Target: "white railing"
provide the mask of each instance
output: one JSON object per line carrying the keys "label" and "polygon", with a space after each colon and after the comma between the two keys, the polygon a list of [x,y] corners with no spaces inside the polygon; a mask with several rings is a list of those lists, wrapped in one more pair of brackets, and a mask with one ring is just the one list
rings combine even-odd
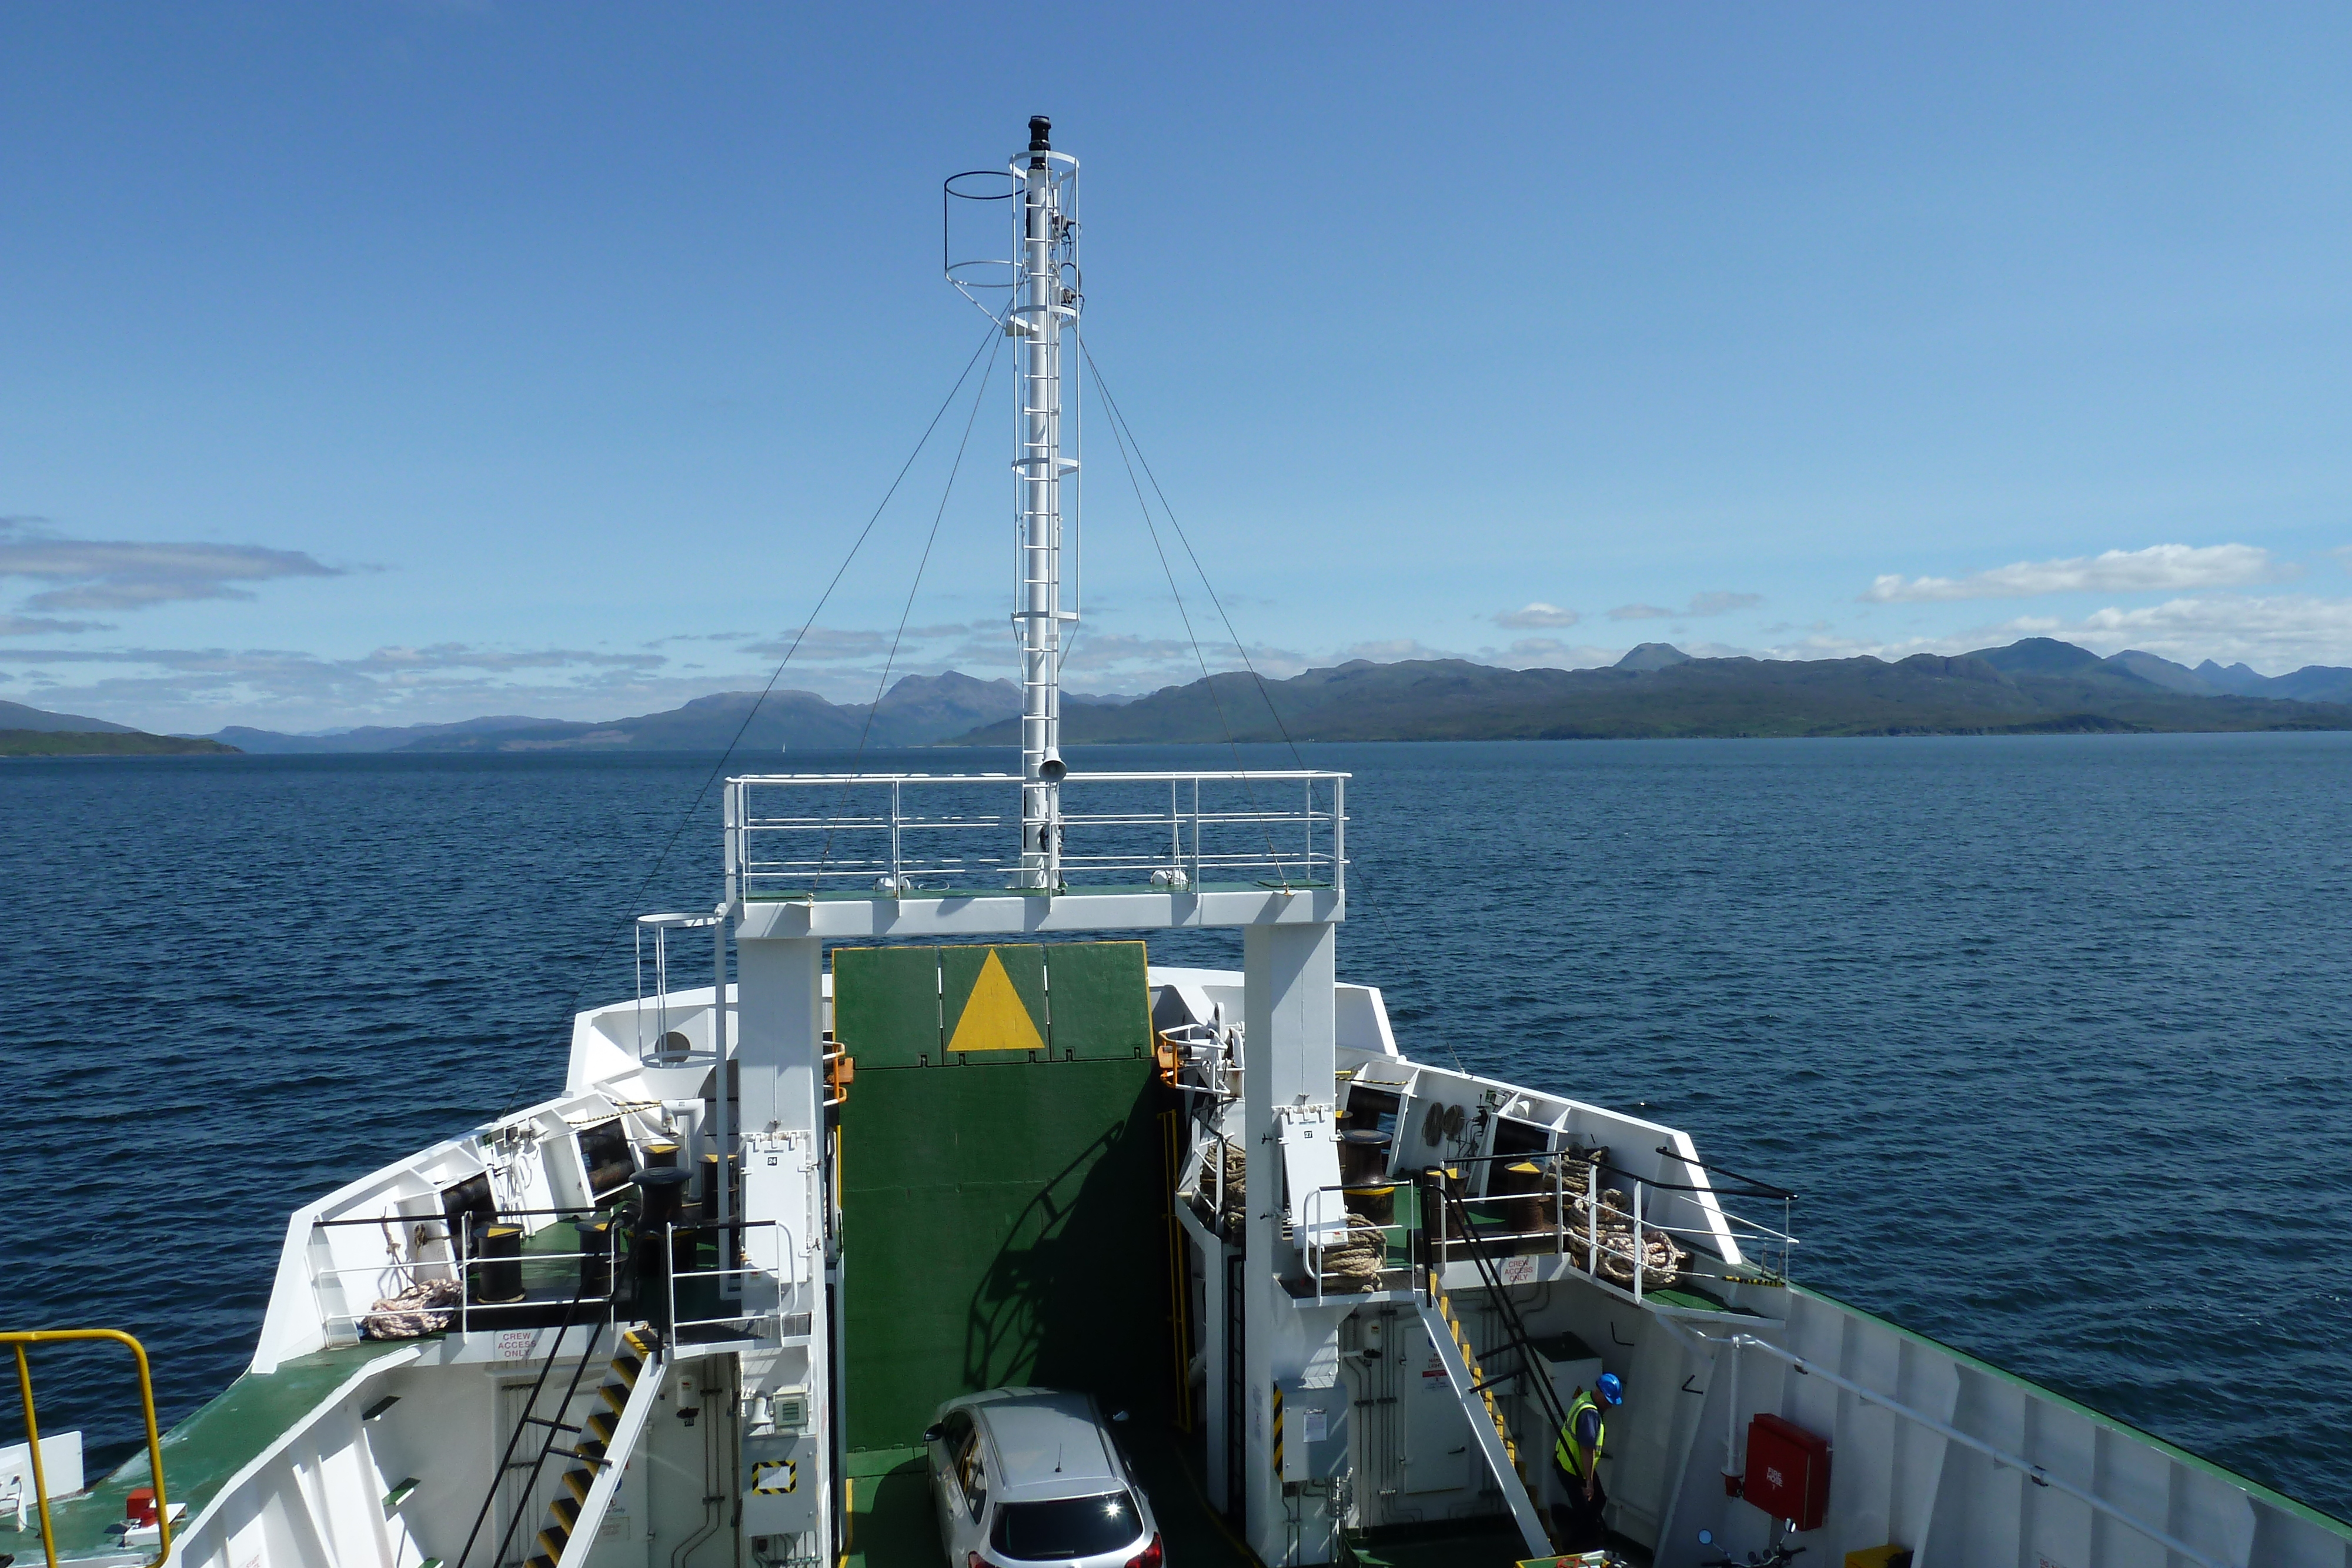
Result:
{"label": "white railing", "polygon": [[[1014,883],[1021,868],[1021,779],[1014,775],[753,775],[729,779],[725,804],[729,897],[734,899],[854,893],[901,897],[1003,890]],[[1345,888],[1345,773],[1284,769],[1261,772],[1071,773],[1060,782],[1057,857],[1062,888],[1146,887],[1179,891],[1239,886]]]}
{"label": "white railing", "polygon": [[[386,1215],[312,1219],[312,1231],[404,1221],[436,1225],[440,1230],[423,1245],[446,1245],[448,1256],[437,1259],[413,1254],[351,1265],[322,1264],[314,1257],[307,1263],[311,1291],[323,1326],[345,1323],[362,1338],[365,1321],[391,1310],[446,1316],[451,1329],[462,1335],[473,1330],[472,1317],[478,1312],[493,1328],[510,1319],[515,1309],[570,1305],[591,1310],[576,1321],[583,1325],[600,1314],[610,1321],[616,1301],[614,1269],[628,1263],[611,1245],[601,1250],[528,1251],[486,1255],[472,1251],[472,1226],[461,1222],[452,1227],[442,1215],[394,1213]],[[397,1277],[407,1287],[446,1281],[456,1286],[455,1299],[439,1305],[388,1309],[374,1305],[356,1309],[344,1278],[353,1276]],[[558,1294],[486,1301],[474,1296],[476,1269],[512,1267],[519,1286],[536,1274],[544,1287],[548,1273],[569,1277],[574,1294]],[[559,1224],[571,1216],[597,1214],[592,1207],[509,1211],[509,1217],[554,1214]],[[592,1262],[601,1262],[605,1282],[602,1293],[585,1290]],[[331,1309],[326,1292],[336,1291],[341,1310]]]}
{"label": "white railing", "polygon": [[[782,1220],[731,1220],[666,1225],[663,1241],[671,1264],[665,1270],[668,1327],[675,1336],[688,1329],[741,1324],[748,1338],[781,1340],[786,1336],[787,1322],[799,1295],[800,1276],[795,1262],[799,1256],[791,1228]],[[755,1260],[751,1266],[681,1269],[675,1267],[678,1235],[718,1231],[722,1260],[733,1247],[736,1232],[772,1228],[782,1240],[766,1267]],[[756,1279],[773,1285],[777,1297],[772,1308],[753,1304],[750,1310],[687,1320],[678,1317],[678,1281],[708,1279],[717,1281],[719,1296],[742,1288],[726,1284],[727,1281]],[[772,1329],[762,1333],[762,1323],[772,1322]]]}
{"label": "white railing", "polygon": [[[1771,1284],[1785,1282],[1797,1239],[1789,1228],[1791,1195],[1751,1184],[1728,1193],[1711,1186],[1646,1180],[1608,1166],[1591,1166],[1595,1188],[1601,1171],[1623,1176],[1631,1187],[1591,1191],[1578,1218],[1574,1199],[1587,1197],[1565,1180],[1566,1157],[1545,1156],[1552,1166],[1548,1185],[1518,1192],[1454,1198],[1477,1234],[1451,1239],[1437,1186],[1410,1176],[1320,1187],[1307,1194],[1301,1207],[1305,1278],[1297,1283],[1321,1302],[1336,1285],[1327,1255],[1335,1248],[1357,1243],[1356,1229],[1374,1227],[1406,1242],[1423,1266],[1442,1274],[1454,1249],[1486,1248],[1490,1260],[1551,1257],[1565,1260],[1570,1270],[1643,1301],[1661,1283],[1647,1257],[1651,1240],[1682,1239],[1686,1257],[1664,1283]],[[1412,1223],[1360,1221],[1346,1207],[1346,1198],[1382,1187],[1417,1190],[1417,1211]],[[1774,1227],[1723,1206],[1725,1197],[1760,1199],[1780,1205],[1781,1225]],[[1549,1217],[1532,1227],[1512,1225],[1512,1207],[1534,1202],[1549,1210]],[[1654,1212],[1662,1207],[1688,1207],[1700,1224],[1664,1224]],[[1410,1270],[1383,1261],[1378,1289],[1392,1289],[1390,1278]],[[1205,1198],[1213,1189],[1204,1167],[1195,1188]],[[1333,1224],[1328,1215],[1334,1199],[1346,1218]],[[1701,1194],[1717,1201],[1706,1207],[1692,1201]],[[1485,1164],[1528,1156],[1488,1156]],[[1734,1267],[1725,1243],[1741,1261]]]}
{"label": "white railing", "polygon": [[[1339,1185],[1318,1187],[1307,1193],[1300,1210],[1307,1234],[1302,1239],[1316,1302],[1323,1303],[1332,1274],[1327,1256],[1334,1248],[1360,1244],[1358,1231],[1377,1228],[1382,1236],[1383,1258],[1376,1273],[1375,1289],[1385,1290],[1410,1281],[1411,1264],[1388,1265],[1384,1257],[1387,1239],[1391,1231],[1411,1246],[1413,1227],[1360,1220],[1347,1207],[1345,1198],[1365,1189]],[[1336,1197],[1341,1217],[1335,1224],[1328,1218],[1328,1207]],[[1411,1185],[1384,1183],[1381,1186]]]}
{"label": "white railing", "polygon": [[[1465,1219],[1490,1221],[1469,1244],[1502,1249],[1502,1256],[1551,1255],[1565,1258],[1575,1270],[1642,1301],[1654,1290],[1687,1281],[1734,1283],[1785,1283],[1797,1239],[1789,1228],[1791,1196],[1777,1189],[1749,1190],[1658,1182],[1606,1165],[1591,1166],[1591,1191],[1579,1191],[1565,1181],[1565,1160],[1553,1158],[1550,1185],[1526,1191],[1457,1198]],[[1653,1239],[1674,1245],[1678,1238],[1685,1256],[1661,1285],[1648,1258]],[[1722,1201],[1728,1197],[1759,1199],[1780,1205],[1781,1223],[1778,1228],[1736,1211]],[[1509,1207],[1546,1198],[1550,1219],[1531,1228],[1512,1226]],[[1655,1212],[1663,1207],[1688,1210],[1698,1224],[1666,1224]],[[1631,1188],[1600,1187],[1602,1172],[1622,1177]],[[1441,1235],[1435,1246],[1441,1263],[1452,1243]],[[1715,1201],[1705,1206],[1694,1201],[1700,1194]],[[1580,1222],[1571,1212],[1581,1207]]]}

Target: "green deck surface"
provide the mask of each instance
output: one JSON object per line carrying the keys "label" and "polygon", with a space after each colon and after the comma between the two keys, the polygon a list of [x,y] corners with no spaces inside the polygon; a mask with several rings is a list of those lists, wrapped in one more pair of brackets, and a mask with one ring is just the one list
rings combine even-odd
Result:
{"label": "green deck surface", "polygon": [[[290,1359],[268,1375],[243,1375],[220,1395],[171,1429],[163,1438],[165,1493],[170,1503],[188,1505],[184,1522],[194,1520],[233,1477],[310,1412],[336,1388],[374,1360],[399,1354],[406,1347],[400,1343],[367,1343]],[[52,1504],[51,1518],[59,1556],[88,1556],[124,1551],[107,1527],[121,1520],[129,1490],[150,1484],[149,1459],[143,1447],[134,1458],[74,1500]]]}
{"label": "green deck surface", "polygon": [[1372,1531],[1364,1539],[1346,1542],[1340,1560],[1360,1568],[1512,1568],[1527,1557],[1526,1545],[1514,1522],[1507,1516]]}
{"label": "green deck surface", "polygon": [[1750,1309],[1734,1305],[1696,1286],[1647,1290],[1643,1299],[1672,1307],[1747,1316],[1759,1316]]}

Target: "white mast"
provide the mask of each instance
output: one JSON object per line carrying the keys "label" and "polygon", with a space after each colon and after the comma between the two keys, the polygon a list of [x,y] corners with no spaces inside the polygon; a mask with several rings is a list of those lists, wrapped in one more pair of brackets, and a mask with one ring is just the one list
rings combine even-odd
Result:
{"label": "white mast", "polygon": [[1005,329],[1022,343],[1016,384],[1016,532],[1019,589],[1014,614],[1023,664],[1023,768],[1022,855],[1016,886],[1051,890],[1061,886],[1058,784],[1066,770],[1058,748],[1058,686],[1062,623],[1077,618],[1061,609],[1062,480],[1076,471],[1075,420],[1065,449],[1061,342],[1064,327],[1076,326],[1080,304],[1076,262],[1076,158],[1050,151],[1048,118],[1032,117],[1030,146],[1012,165],[1015,231],[1014,294]]}

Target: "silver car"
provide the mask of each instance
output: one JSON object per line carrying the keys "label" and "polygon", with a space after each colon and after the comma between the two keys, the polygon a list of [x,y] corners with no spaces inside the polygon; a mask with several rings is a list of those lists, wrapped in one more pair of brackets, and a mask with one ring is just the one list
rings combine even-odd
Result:
{"label": "silver car", "polygon": [[924,1437],[941,1542],[950,1568],[1019,1568],[1041,1563],[1076,1568],[1164,1568],[1161,1541],[1150,1505],[1092,1400],[1086,1395],[1033,1388],[1008,1388],[960,1397],[944,1403]]}

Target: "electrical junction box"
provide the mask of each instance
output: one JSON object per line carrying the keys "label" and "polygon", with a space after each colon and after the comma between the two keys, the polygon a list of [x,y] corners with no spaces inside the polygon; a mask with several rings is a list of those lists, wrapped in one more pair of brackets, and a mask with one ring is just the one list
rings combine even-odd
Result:
{"label": "electrical junction box", "polygon": [[1828,1440],[1772,1414],[1755,1415],[1748,1433],[1747,1461],[1742,1494],[1745,1500],[1775,1519],[1791,1521],[1798,1530],[1818,1530],[1827,1518],[1832,1448]]}
{"label": "electrical junction box", "polygon": [[818,1497],[823,1486],[817,1448],[807,1433],[778,1433],[767,1436],[746,1435],[742,1441],[741,1528],[745,1534],[796,1534],[818,1529]]}
{"label": "electrical junction box", "polygon": [[1280,1419],[1280,1478],[1285,1484],[1331,1479],[1345,1469],[1349,1452],[1348,1422],[1349,1406],[1344,1393],[1337,1389],[1308,1389],[1291,1383],[1276,1385]]}

